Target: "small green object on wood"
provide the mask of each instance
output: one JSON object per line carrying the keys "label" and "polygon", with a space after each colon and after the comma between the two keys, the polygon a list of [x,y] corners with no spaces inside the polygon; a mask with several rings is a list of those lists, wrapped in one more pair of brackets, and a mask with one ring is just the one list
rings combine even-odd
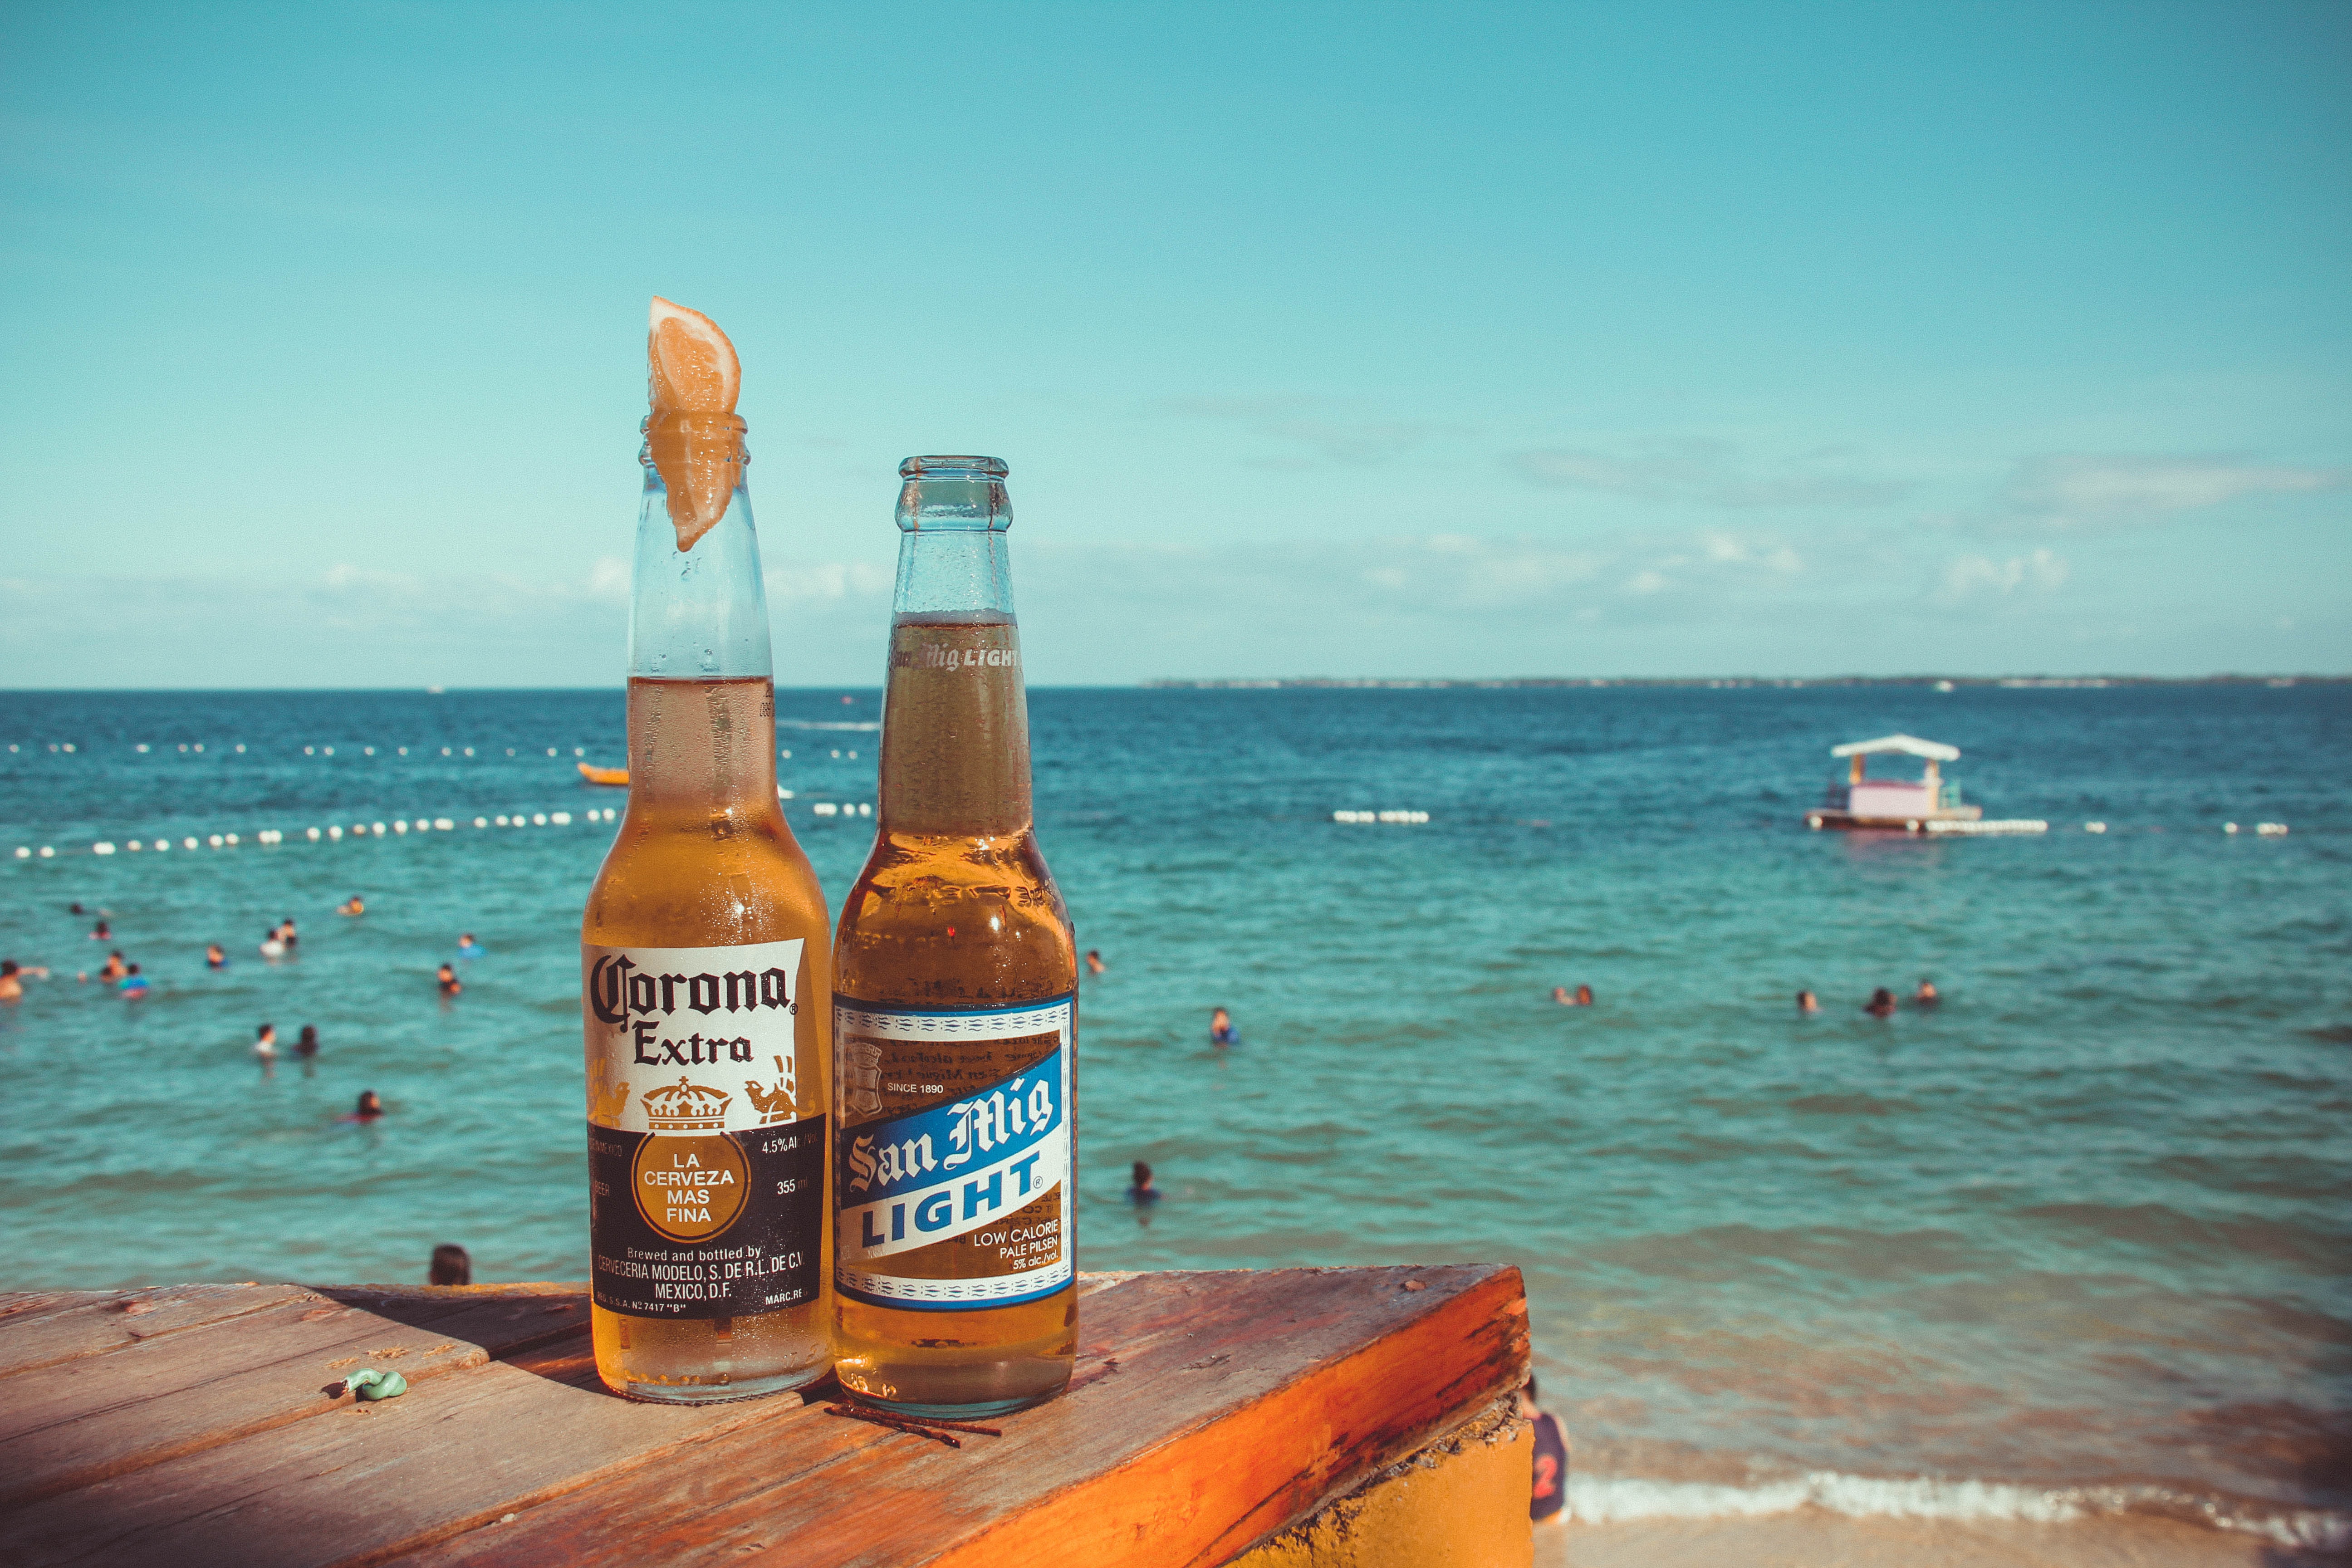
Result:
{"label": "small green object on wood", "polygon": [[346,1380],[346,1389],[361,1401],[378,1401],[396,1397],[406,1391],[407,1384],[404,1376],[396,1371],[383,1371],[369,1369],[354,1374]]}

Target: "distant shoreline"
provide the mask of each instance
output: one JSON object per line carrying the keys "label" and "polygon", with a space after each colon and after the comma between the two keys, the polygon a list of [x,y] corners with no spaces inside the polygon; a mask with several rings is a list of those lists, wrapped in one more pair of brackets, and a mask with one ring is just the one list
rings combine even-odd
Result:
{"label": "distant shoreline", "polygon": [[2304,674],[2273,676],[2227,674],[2200,677],[2162,677],[2128,675],[2000,677],[1949,675],[1790,677],[1528,677],[1496,679],[1391,679],[1323,677],[1204,679],[1161,679],[1138,683],[1146,689],[1393,689],[1727,688],[1895,687],[2026,689],[2093,689],[2126,686],[2259,686],[2273,688],[2352,683],[2352,676]]}

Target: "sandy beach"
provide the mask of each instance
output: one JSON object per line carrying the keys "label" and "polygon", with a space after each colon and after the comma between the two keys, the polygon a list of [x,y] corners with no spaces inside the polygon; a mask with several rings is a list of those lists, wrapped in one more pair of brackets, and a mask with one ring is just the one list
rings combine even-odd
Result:
{"label": "sandy beach", "polygon": [[2343,1556],[2286,1550],[2251,1537],[2163,1520],[2112,1517],[2058,1523],[1861,1519],[1811,1510],[1760,1518],[1720,1520],[1662,1520],[1538,1528],[1535,1568],[1671,1568],[1692,1564],[1738,1564],[1741,1568],[1876,1568],[1880,1565],[1931,1565],[1935,1568],[2273,1568],[2343,1561]]}

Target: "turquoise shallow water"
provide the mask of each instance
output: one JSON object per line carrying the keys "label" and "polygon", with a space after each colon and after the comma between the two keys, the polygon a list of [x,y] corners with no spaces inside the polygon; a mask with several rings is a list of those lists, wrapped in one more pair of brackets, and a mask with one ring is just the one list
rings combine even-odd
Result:
{"label": "turquoise shallow water", "polygon": [[[2352,1470],[2352,688],[2268,687],[1034,692],[1040,833],[1080,931],[1111,966],[1082,994],[1080,1259],[1088,1269],[1507,1258],[1527,1270],[1546,1394],[1579,1444],[1577,1505],[1590,1514],[1788,1507],[2031,1514],[2122,1506],[2186,1511],[2308,1541],[2342,1531]],[[97,1286],[197,1279],[419,1279],[436,1242],[465,1243],[482,1279],[583,1277],[585,1247],[575,954],[577,910],[609,834],[572,760],[620,757],[620,693],[18,695],[0,753],[0,952],[54,971],[0,1016],[0,1177],[7,1283]],[[1804,832],[1835,742],[1904,729],[1962,746],[1952,773],[1993,816],[2050,818],[2047,837],[1941,843]],[[874,692],[780,694],[793,823],[836,899],[862,859],[872,824],[812,807],[872,800]],[[155,991],[129,1004],[71,977],[104,958],[71,901],[103,910]],[[320,1059],[261,1075],[247,1051],[258,1021],[320,1026]],[[1948,1000],[1876,1021],[1859,1003],[1926,974]],[[1144,1225],[1120,1197],[1131,1159],[1151,1160],[1169,1195]],[[453,1004],[431,982],[464,929],[486,942]],[[299,959],[264,963],[262,929],[289,914],[302,928]],[[1246,1044],[1221,1055],[1204,1038],[1212,1005],[1232,1007]],[[1333,810],[1426,810],[1426,825],[1339,825]],[[335,1123],[363,1087],[393,1108],[376,1128]],[[472,829],[473,816],[559,812],[572,824]],[[386,833],[311,845],[302,829],[382,821]],[[175,847],[96,858],[88,846],[135,837]],[[1554,1007],[1549,987],[1584,982],[1596,1007]],[[438,816],[457,829],[395,834],[389,824]],[[1800,986],[1822,993],[1822,1016],[1795,1016]]]}

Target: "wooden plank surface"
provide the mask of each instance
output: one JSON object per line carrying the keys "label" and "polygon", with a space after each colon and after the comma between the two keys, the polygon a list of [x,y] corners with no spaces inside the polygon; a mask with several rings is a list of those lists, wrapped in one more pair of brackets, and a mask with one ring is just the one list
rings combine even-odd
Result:
{"label": "wooden plank surface", "polygon": [[[694,1409],[613,1398],[594,1380],[579,1286],[296,1292],[281,1287],[247,1310],[241,1297],[171,1292],[182,1319],[169,1333],[142,1338],[105,1322],[116,1298],[53,1301],[0,1319],[0,1366],[26,1363],[8,1342],[21,1328],[45,1336],[29,1370],[0,1381],[0,1557],[13,1563],[214,1563],[288,1568],[381,1563],[768,1562],[797,1564],[1028,1563],[1046,1546],[1086,1563],[1222,1563],[1517,1385],[1526,1364],[1525,1300],[1516,1269],[1491,1267],[1133,1275],[1085,1279],[1080,1372],[1068,1396],[1001,1420],[1003,1438],[971,1437],[962,1450],[825,1414],[791,1395]],[[401,1399],[363,1406],[320,1393],[356,1358],[404,1371],[414,1385]]]}

